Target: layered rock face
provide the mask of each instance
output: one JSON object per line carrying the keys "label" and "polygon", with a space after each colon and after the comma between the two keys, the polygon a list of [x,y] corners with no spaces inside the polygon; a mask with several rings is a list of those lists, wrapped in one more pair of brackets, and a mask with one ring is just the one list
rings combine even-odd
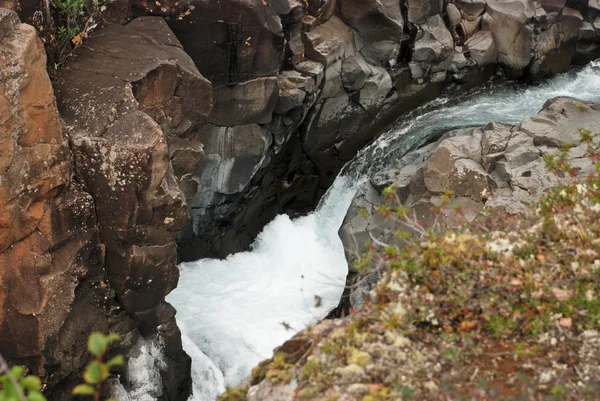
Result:
{"label": "layered rock face", "polygon": [[[188,134],[206,147],[206,156],[199,162],[197,149],[176,150],[181,157],[185,153],[193,167],[180,170],[180,186],[185,193],[192,220],[179,232],[178,241],[182,261],[209,256],[221,257],[248,247],[260,229],[278,213],[300,213],[311,210],[345,163],[381,129],[402,113],[440,95],[443,89],[453,93],[471,88],[495,75],[499,68],[511,78],[537,79],[566,70],[571,63],[584,63],[598,56],[599,8],[595,1],[495,0],[416,1],[348,0],[232,0],[218,1],[200,0],[172,1],[120,0],[109,5],[104,20],[122,23],[135,15],[158,15],[165,18],[200,73],[211,82],[213,105],[202,125]],[[29,1],[2,3],[20,11],[23,18],[29,18],[33,8],[44,14],[43,4]],[[51,14],[43,23],[54,25]]]}
{"label": "layered rock face", "polygon": [[115,308],[114,295],[107,285],[103,268],[104,248],[100,241],[91,196],[76,184],[71,184],[71,158],[67,141],[58,114],[52,88],[46,70],[46,59],[43,46],[32,26],[21,24],[15,12],[0,8],[0,87],[3,91],[0,100],[0,305],[0,353],[13,362],[24,364],[45,378],[49,387],[59,386],[86,361],[85,343],[89,332],[96,330],[108,331],[112,315],[116,321],[118,313],[109,312]]}
{"label": "layered rock face", "polygon": [[182,352],[180,334],[175,322],[173,308],[164,301],[165,296],[176,287],[179,275],[176,265],[177,257],[175,234],[188,219],[187,200],[195,195],[196,185],[188,178],[204,154],[202,144],[191,134],[208,119],[212,106],[212,93],[210,84],[198,71],[161,17],[140,17],[125,26],[113,25],[89,40],[57,75],[55,85],[59,108],[64,117],[74,156],[75,178],[94,198],[100,238],[106,249],[106,273],[120,305],[134,318],[143,337],[154,338],[157,334],[164,344],[165,375],[173,376],[165,380],[168,392],[184,398],[188,382],[189,358]]}
{"label": "layered rock face", "polygon": [[[84,339],[91,330],[114,331],[123,334],[123,352],[135,357],[132,345],[142,338],[162,344],[162,389],[155,398],[179,400],[189,395],[189,359],[183,352],[173,310],[163,299],[178,284],[177,253],[182,260],[225,255],[246,248],[260,229],[278,213],[310,211],[343,165],[383,127],[403,112],[439,95],[444,88],[457,93],[491,78],[500,66],[512,77],[537,78],[565,70],[573,59],[580,64],[597,56],[598,8],[584,1],[473,0],[445,1],[323,0],[187,0],[183,2],[117,1],[107,12],[121,23],[134,14],[155,14],[96,30],[56,73],[55,84],[59,110],[66,125],[60,123],[47,73],[42,45],[32,28],[19,23],[14,13],[2,11],[0,22],[0,81],[4,87],[0,103],[0,162],[4,168],[0,176],[0,329],[2,353],[42,374],[52,389],[69,391],[85,361]],[[477,211],[485,203],[477,198],[487,182],[500,187],[510,180],[537,177],[537,170],[513,179],[499,156],[487,165],[482,152],[458,142],[464,165],[452,167],[453,148],[432,154],[427,184],[417,182],[415,195],[426,210],[445,185],[455,185],[466,205]],[[467,172],[474,186],[466,188],[445,173]],[[26,3],[12,2],[9,6],[28,18]],[[54,25],[51,16],[45,18],[42,27]],[[46,1],[32,8],[43,14]],[[468,132],[485,138],[484,131]]]}
{"label": "layered rock face", "polygon": [[88,360],[85,343],[91,331],[116,332],[123,338],[115,352],[124,352],[129,359],[138,356],[140,339],[161,345],[161,354],[155,362],[161,375],[154,399],[185,400],[190,393],[190,358],[183,352],[174,309],[163,300],[177,284],[175,233],[188,219],[186,196],[178,184],[185,188],[187,165],[194,166],[202,155],[202,145],[184,136],[207,119],[212,106],[211,85],[199,73],[161,18],[139,18],[125,27],[114,25],[93,39],[57,75],[55,85],[59,108],[66,123],[63,130],[46,67],[45,51],[32,26],[21,24],[14,12],[0,8],[0,80],[4,96],[0,97],[0,137],[2,141],[0,194],[0,352],[12,362],[24,364],[43,377],[53,398],[68,398],[73,385],[81,381],[78,372]]}
{"label": "layered rock face", "polygon": [[[527,205],[535,204],[546,190],[560,183],[577,178],[585,178],[595,170],[595,163],[586,156],[588,146],[579,135],[579,129],[592,129],[600,124],[600,104],[583,102],[570,98],[557,98],[547,102],[538,115],[528,118],[518,125],[492,123],[485,127],[455,130],[445,134],[438,141],[408,154],[399,160],[390,162],[390,167],[383,170],[362,186],[352,203],[340,232],[340,236],[345,245],[348,259],[352,260],[366,250],[365,244],[373,238],[386,243],[394,242],[395,223],[380,216],[374,209],[386,202],[382,194],[383,189],[394,183],[399,202],[415,211],[417,219],[425,226],[443,231],[472,221],[486,209],[500,210],[508,214],[531,213]],[[573,144],[569,154],[569,160],[577,172],[574,177],[554,175],[548,171],[544,156],[558,153],[566,144]],[[354,306],[360,306],[368,292],[370,283],[366,283],[364,288],[359,288],[349,297]],[[453,197],[440,213],[445,191],[453,191]],[[363,208],[367,213],[366,219],[358,212]],[[371,284],[377,281],[374,276]]]}
{"label": "layered rock face", "polygon": [[196,169],[197,195],[190,201],[192,222],[179,234],[180,255],[184,261],[207,256],[223,256],[247,247],[260,229],[279,212],[295,213],[311,209],[345,163],[381,129],[402,113],[440,95],[444,88],[451,92],[464,91],[492,77],[499,66],[509,77],[537,79],[566,70],[573,61],[584,62],[595,56],[597,10],[586,2],[550,2],[527,0],[504,1],[494,0],[443,2],[438,0],[422,2],[358,1],[350,0],[301,2],[290,0],[267,1],[241,0],[214,2],[196,0],[183,2],[134,2],[133,7],[148,13],[163,15],[202,74],[212,82],[214,105],[206,125],[198,130],[197,138],[207,146],[207,156]]}

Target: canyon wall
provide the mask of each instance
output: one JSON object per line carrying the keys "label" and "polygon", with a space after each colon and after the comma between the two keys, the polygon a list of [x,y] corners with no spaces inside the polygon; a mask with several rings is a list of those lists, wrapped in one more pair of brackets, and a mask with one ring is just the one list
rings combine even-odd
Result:
{"label": "canyon wall", "polygon": [[16,10],[32,26],[20,23],[16,13],[0,8],[0,124],[0,165],[0,352],[14,363],[23,363],[43,377],[56,399],[67,395],[86,360],[84,341],[91,330],[117,332],[123,336],[120,351],[134,358],[140,339],[161,343],[163,356],[155,362],[161,369],[162,389],[155,398],[176,400],[188,398],[190,361],[183,351],[174,309],[163,300],[178,283],[177,261],[224,255],[247,248],[261,228],[280,212],[301,213],[311,210],[344,164],[383,128],[401,114],[445,92],[458,93],[502,75],[521,79],[539,79],[565,70],[573,63],[584,63],[598,56],[599,8],[594,1],[473,0],[446,1],[321,0],[249,0],[161,2],[118,0],[108,5],[98,28],[56,70],[51,66],[54,90],[48,77],[43,43],[59,19],[45,2],[0,0],[0,6]]}
{"label": "canyon wall", "polygon": [[[210,87],[206,96],[207,81],[200,75],[172,37],[162,35],[168,29],[161,18],[141,18],[124,27],[116,26],[105,31],[95,49],[117,65],[129,68],[121,74],[107,73],[110,63],[91,62],[83,51],[56,79],[57,93],[70,92],[72,103],[62,102],[60,106],[65,123],[61,122],[46,67],[44,48],[32,26],[21,24],[15,12],[0,8],[0,86],[3,90],[0,100],[1,175],[0,182],[0,353],[13,363],[23,364],[42,377],[53,399],[70,399],[69,393],[75,384],[81,382],[79,371],[88,360],[86,346],[88,334],[95,331],[120,333],[121,341],[114,352],[122,352],[129,358],[138,356],[140,338],[162,344],[162,354],[157,360],[163,385],[156,399],[185,400],[190,390],[190,359],[182,350],[180,334],[174,319],[175,310],[163,299],[177,284],[175,232],[188,219],[185,198],[178,186],[168,156],[167,136],[206,117],[211,104]],[[130,54],[131,59],[109,58],[116,51]],[[70,84],[63,88],[61,75],[71,75]],[[80,114],[79,109],[93,107],[96,114]],[[184,88],[175,95],[172,90],[179,85]],[[134,48],[138,50],[137,58],[129,51]],[[117,43],[130,49],[118,48]]]}
{"label": "canyon wall", "polygon": [[205,147],[205,157],[191,173],[198,186],[196,195],[188,198],[191,220],[178,235],[180,257],[185,261],[207,256],[222,257],[248,247],[260,229],[278,213],[296,214],[311,210],[345,163],[383,128],[404,112],[438,96],[442,93],[460,93],[501,74],[510,78],[535,80],[567,70],[573,62],[584,63],[597,57],[597,6],[588,2],[508,1],[436,1],[415,2],[331,0],[302,2],[290,0],[269,1],[237,0],[226,2],[194,1],[155,4],[143,1],[132,5],[134,9],[164,16],[201,73],[212,82],[214,106],[207,123],[194,134]]}

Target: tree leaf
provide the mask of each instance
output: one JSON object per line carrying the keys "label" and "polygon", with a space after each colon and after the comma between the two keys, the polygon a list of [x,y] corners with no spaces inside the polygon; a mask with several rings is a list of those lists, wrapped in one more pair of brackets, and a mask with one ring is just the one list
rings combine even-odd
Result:
{"label": "tree leaf", "polygon": [[85,371],[83,375],[84,380],[89,384],[97,384],[101,379],[101,367],[99,361],[91,361],[87,366]]}
{"label": "tree leaf", "polygon": [[123,356],[119,354],[109,360],[106,364],[108,367],[109,368],[115,367],[117,366],[121,366],[125,365],[125,360]]}
{"label": "tree leaf", "polygon": [[73,395],[92,396],[95,394],[95,388],[88,384],[80,384],[75,387],[72,392]]}
{"label": "tree leaf", "polygon": [[90,336],[88,340],[88,350],[92,355],[97,356],[102,355],[106,350],[107,346],[107,342],[105,337],[102,333],[98,332],[93,332]]}
{"label": "tree leaf", "polygon": [[107,345],[117,341],[121,338],[120,337],[118,334],[114,333],[109,333],[106,337],[106,343]]}
{"label": "tree leaf", "polygon": [[46,401],[46,398],[38,391],[33,391],[28,393],[27,397],[29,401]]}
{"label": "tree leaf", "polygon": [[22,385],[24,389],[28,390],[30,392],[35,391],[39,391],[41,388],[41,381],[39,377],[31,375],[29,375],[21,380],[21,385]]}
{"label": "tree leaf", "polygon": [[16,378],[17,379],[21,378],[23,376],[25,369],[23,366],[15,366],[10,369],[12,376]]}

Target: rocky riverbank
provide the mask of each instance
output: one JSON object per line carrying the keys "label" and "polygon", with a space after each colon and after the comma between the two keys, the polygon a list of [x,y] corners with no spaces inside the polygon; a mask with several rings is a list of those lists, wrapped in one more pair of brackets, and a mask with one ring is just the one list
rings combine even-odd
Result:
{"label": "rocky riverbank", "polygon": [[[52,83],[46,70],[46,51],[55,62],[54,44],[63,17],[50,2],[31,0],[0,2],[0,38],[0,141],[5,144],[0,152],[0,329],[0,352],[14,363],[22,363],[44,378],[49,394],[58,399],[67,395],[85,361],[85,337],[92,330],[119,332],[123,337],[121,351],[133,358],[139,352],[134,345],[142,338],[160,343],[163,355],[155,362],[160,367],[162,386],[157,399],[186,399],[190,389],[189,359],[182,350],[174,309],[163,300],[178,283],[177,260],[224,255],[247,248],[259,230],[279,212],[301,213],[311,210],[343,165],[385,126],[401,114],[446,91],[458,93],[499,75],[526,80],[537,80],[598,57],[599,6],[591,1],[476,0],[407,2],[337,0],[269,1],[252,0],[157,2],[119,0],[105,5],[96,29],[64,59],[57,70],[50,62]],[[487,169],[474,155],[472,170],[488,179],[474,162]],[[434,198],[429,187],[414,196]]]}
{"label": "rocky riverbank", "polygon": [[540,113],[516,125],[497,124],[448,132],[439,141],[404,156],[361,187],[340,231],[355,271],[347,285],[352,288],[349,317],[324,321],[303,331],[274,351],[274,357],[256,367],[249,382],[222,395],[220,401],[313,400],[450,400],[459,397],[490,399],[521,397],[534,400],[550,399],[554,396],[586,400],[598,399],[598,323],[600,284],[598,280],[599,252],[597,215],[599,210],[598,137],[589,130],[600,126],[600,104],[561,97],[548,101]]}

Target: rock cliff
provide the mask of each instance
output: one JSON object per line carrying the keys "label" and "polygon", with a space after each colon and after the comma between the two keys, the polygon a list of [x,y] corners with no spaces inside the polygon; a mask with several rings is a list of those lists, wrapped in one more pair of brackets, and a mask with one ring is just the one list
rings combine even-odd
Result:
{"label": "rock cliff", "polygon": [[[207,84],[184,53],[160,29],[167,28],[162,19],[139,19],[125,27],[115,26],[88,43],[122,69],[122,75],[112,73],[110,62],[103,63],[104,71],[83,52],[56,78],[57,94],[70,91],[72,103],[61,102],[60,106],[66,125],[61,122],[46,68],[44,49],[33,28],[20,22],[14,12],[0,8],[0,69],[4,96],[0,98],[2,150],[0,249],[0,352],[12,362],[24,364],[42,377],[55,398],[67,397],[74,384],[80,381],[78,372],[88,359],[86,348],[87,337],[92,331],[117,332],[123,336],[119,350],[129,357],[136,357],[136,344],[141,337],[163,344],[160,366],[164,399],[186,399],[190,389],[190,359],[182,350],[179,330],[175,323],[173,309],[163,299],[177,284],[175,232],[187,219],[186,198],[179,188],[169,157],[167,138],[206,118],[212,101],[201,88]],[[139,50],[128,60],[110,55],[126,52],[117,43]],[[82,120],[81,108],[92,107],[97,113]],[[182,144],[179,151],[201,152],[201,147]],[[61,84],[62,74],[76,76],[65,89]],[[193,90],[195,95],[187,96],[185,90]],[[153,54],[145,46],[156,49]]]}
{"label": "rock cliff", "polygon": [[[182,350],[174,310],[163,299],[178,283],[177,261],[210,256],[220,257],[247,248],[261,228],[279,212],[300,213],[311,210],[342,167],[385,126],[403,113],[443,93],[459,93],[499,75],[533,81],[565,70],[573,63],[584,63],[599,56],[600,9],[595,1],[471,0],[442,1],[324,0],[200,0],[172,1],[118,0],[108,5],[96,30],[52,74],[57,103],[47,72],[42,38],[49,50],[59,17],[46,0],[1,0],[0,25],[0,141],[0,306],[0,351],[14,362],[24,363],[43,377],[58,399],[68,393],[86,359],[83,345],[90,330],[115,331],[123,335],[122,351],[133,357],[140,337],[162,344],[160,399],[185,399],[190,392],[189,359]],[[541,155],[552,139],[525,140],[526,131],[516,139],[501,133],[509,128],[492,126],[494,141],[524,140],[530,152],[518,166],[506,162],[506,149],[482,152],[460,143],[435,148],[422,182],[415,183],[415,196],[424,208],[433,203],[442,185],[455,185],[466,205],[477,211],[484,204],[478,195],[489,182],[503,189],[517,182],[525,189],[506,192],[498,201],[522,200],[538,187],[538,166],[512,177]],[[468,171],[472,186],[461,186],[443,169],[457,153],[465,161],[453,171]],[[467,133],[484,138],[485,129]],[[533,121],[531,131],[546,123]]]}

